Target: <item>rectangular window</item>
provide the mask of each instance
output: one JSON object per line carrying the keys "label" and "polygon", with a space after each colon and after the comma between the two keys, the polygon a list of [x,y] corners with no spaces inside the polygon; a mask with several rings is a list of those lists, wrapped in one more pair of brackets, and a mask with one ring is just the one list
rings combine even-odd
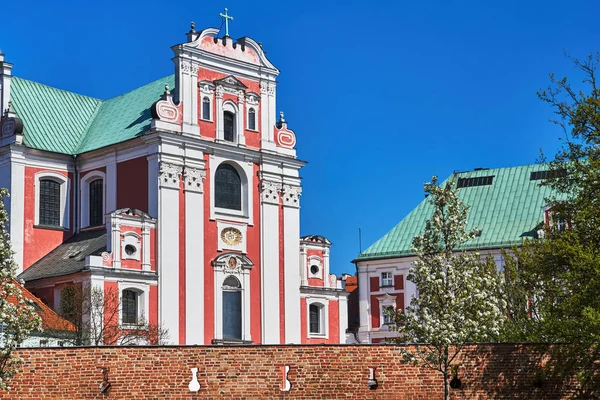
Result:
{"label": "rectangular window", "polygon": [[462,178],[458,178],[457,188],[462,188],[480,186],[492,185],[493,183],[494,176],[482,176],[484,177]]}
{"label": "rectangular window", "polygon": [[39,224],[41,225],[59,227],[61,226],[60,215],[60,189],[61,183],[48,179],[39,180],[40,188],[39,197]]}
{"label": "rectangular window", "polygon": [[248,117],[248,129],[252,130],[256,130],[256,114],[254,108],[250,108],[249,110]]}
{"label": "rectangular window", "polygon": [[386,287],[393,286],[393,276],[391,272],[382,272],[381,277],[381,285],[382,287]]}
{"label": "rectangular window", "polygon": [[309,322],[310,328],[309,330],[311,334],[321,334],[321,307],[315,304],[311,304],[309,308]]}
{"label": "rectangular window", "polygon": [[383,306],[382,309],[382,316],[383,316],[382,320],[384,325],[393,323],[393,316],[395,309],[393,306]]}
{"label": "rectangular window", "polygon": [[123,290],[122,295],[122,324],[135,324],[138,322],[137,313],[137,293],[132,290]]}
{"label": "rectangular window", "polygon": [[97,179],[89,183],[89,226],[96,226],[103,225],[103,179]]}
{"label": "rectangular window", "polygon": [[202,119],[205,120],[211,120],[210,115],[210,101],[208,97],[204,97],[203,99],[202,106]]}

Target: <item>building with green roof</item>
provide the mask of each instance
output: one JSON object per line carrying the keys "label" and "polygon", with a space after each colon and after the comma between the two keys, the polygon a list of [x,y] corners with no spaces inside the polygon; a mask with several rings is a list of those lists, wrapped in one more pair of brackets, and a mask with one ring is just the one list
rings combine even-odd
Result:
{"label": "building with green roof", "polygon": [[212,27],[197,32],[192,24],[184,42],[172,47],[174,73],[112,99],[99,99],[54,88],[12,75],[13,66],[0,53],[0,187],[8,187],[11,195],[5,202],[10,218],[10,237],[16,263],[27,288],[56,310],[65,301],[64,290],[69,287],[96,287],[120,305],[118,313],[105,310],[105,321],[111,321],[115,336],[99,338],[105,343],[117,344],[126,331],[152,332],[140,324],[145,320],[167,331],[172,344],[250,343],[263,344],[304,343],[345,343],[347,323],[347,295],[340,280],[329,272],[329,241],[318,235],[300,239],[300,170],[306,163],[296,157],[296,136],[276,107],[277,69],[267,58],[262,45],[247,36],[235,39]]}
{"label": "building with green roof", "polygon": [[[552,197],[551,188],[539,184],[548,176],[548,166],[541,164],[493,169],[480,168],[473,171],[452,173],[442,184],[452,181],[456,186],[461,201],[468,206],[468,229],[476,228],[482,233],[463,245],[460,249],[478,251],[493,256],[499,267],[503,267],[502,249],[517,246],[527,239],[535,238],[548,221],[548,199]],[[411,212],[387,233],[352,260],[356,265],[358,274],[360,319],[359,337],[362,342],[378,342],[389,336],[383,311],[385,307],[404,308],[416,293],[414,286],[406,277],[415,258],[412,246],[413,238],[423,232],[426,220],[433,214],[433,205],[425,198]]]}

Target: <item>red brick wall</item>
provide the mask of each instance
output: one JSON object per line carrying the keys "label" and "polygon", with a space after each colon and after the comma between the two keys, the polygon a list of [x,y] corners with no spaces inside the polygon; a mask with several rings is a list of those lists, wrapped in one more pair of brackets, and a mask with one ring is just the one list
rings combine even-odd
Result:
{"label": "red brick wall", "polygon": [[[399,348],[391,345],[303,345],[299,346],[237,346],[109,347],[19,349],[18,354],[24,359],[23,370],[11,383],[13,390],[8,394],[0,392],[0,399],[143,399],[281,398],[294,399],[332,399],[343,398],[380,399],[443,399],[443,382],[439,373],[402,364]],[[521,399],[558,399],[566,396],[566,388],[556,381],[546,380],[541,388],[534,387],[533,381],[539,358],[533,346],[508,344],[469,346],[458,361],[462,389],[451,389],[452,399],[496,399],[500,398]],[[188,391],[192,367],[199,367],[198,378],[201,387],[200,392],[193,394]],[[108,368],[108,379],[112,386],[110,394],[106,397],[99,392],[103,368]],[[288,377],[292,384],[290,392],[280,392],[282,377],[281,367],[286,365],[291,367]],[[368,368],[374,368],[378,386],[374,391],[367,388]]]}

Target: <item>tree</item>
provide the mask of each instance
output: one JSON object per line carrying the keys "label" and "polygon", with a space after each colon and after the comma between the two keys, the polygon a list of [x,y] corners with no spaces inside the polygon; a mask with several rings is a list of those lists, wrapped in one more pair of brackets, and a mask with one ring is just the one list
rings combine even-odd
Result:
{"label": "tree", "polygon": [[[600,90],[597,85],[597,68],[600,62],[600,54],[592,54],[582,61],[569,57],[583,82],[576,89],[567,78],[558,79],[551,73],[549,88],[538,93],[539,97],[550,105],[558,117],[553,121],[563,129],[562,146],[549,165],[551,172],[543,184],[552,187],[554,195],[546,201],[552,206],[552,225],[547,228],[543,238],[526,244],[514,254],[513,260],[507,258],[508,284],[521,289],[513,292],[509,302],[515,305],[512,312],[520,317],[510,318],[504,333],[505,339],[568,344],[553,347],[547,368],[550,373],[576,377],[579,383],[576,394],[577,398],[597,398],[600,394],[600,249]],[[531,316],[529,320],[522,315]]]}
{"label": "tree", "polygon": [[492,340],[496,338],[505,319],[505,304],[500,293],[501,288],[500,277],[492,257],[483,258],[479,253],[459,250],[460,246],[476,235],[478,230],[467,231],[467,208],[460,200],[450,181],[443,187],[437,186],[437,179],[434,175],[431,182],[425,184],[425,190],[433,207],[433,215],[426,222],[423,234],[413,238],[413,249],[417,257],[407,278],[416,285],[418,296],[413,298],[405,311],[397,310],[392,328],[399,332],[398,343],[414,342],[414,350],[403,349],[403,360],[441,372],[444,380],[444,398],[449,399],[449,389],[450,375],[455,359],[467,343]]}
{"label": "tree", "polygon": [[10,390],[9,380],[17,373],[22,360],[14,354],[14,349],[24,341],[31,332],[41,331],[41,319],[33,307],[25,299],[15,276],[17,266],[15,264],[7,230],[8,215],[5,209],[3,200],[9,193],[4,189],[0,189],[0,346],[0,390]]}
{"label": "tree", "polygon": [[[142,314],[134,324],[121,325],[119,316],[122,304],[118,291],[113,289],[102,290],[100,287],[88,285],[72,285],[63,289],[61,293],[61,305],[59,309],[59,314],[72,323],[76,329],[74,335],[66,334],[61,339],[75,345],[129,345],[152,344],[165,344],[169,339],[168,330],[158,324],[148,322]],[[56,332],[55,336],[61,335],[60,331]]]}

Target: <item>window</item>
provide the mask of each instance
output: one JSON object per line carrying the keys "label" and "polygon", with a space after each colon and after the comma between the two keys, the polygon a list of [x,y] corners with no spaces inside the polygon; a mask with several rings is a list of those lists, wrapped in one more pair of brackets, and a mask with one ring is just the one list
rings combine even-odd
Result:
{"label": "window", "polygon": [[223,303],[223,311],[222,315],[223,321],[223,339],[231,339],[242,340],[242,314],[241,285],[238,279],[233,276],[228,276],[224,281],[222,288]]}
{"label": "window", "polygon": [[381,277],[381,285],[382,287],[386,287],[393,286],[393,277],[391,272],[382,272]]}
{"label": "window", "polygon": [[59,227],[61,226],[61,184],[55,180],[47,179],[41,179],[39,182],[39,224],[41,225]]}
{"label": "window", "polygon": [[248,129],[252,130],[256,130],[256,113],[254,108],[250,108],[248,112]]}
{"label": "window", "polygon": [[241,210],[241,196],[242,188],[240,175],[232,165],[228,164],[221,164],[217,169],[215,176],[215,207],[236,210]]}
{"label": "window", "polygon": [[138,296],[136,292],[130,289],[122,290],[122,324],[136,324],[138,321]]}
{"label": "window", "polygon": [[382,321],[383,325],[385,325],[393,323],[393,315],[396,309],[392,306],[383,306],[382,309]]}
{"label": "window", "polygon": [[103,213],[103,179],[97,179],[89,182],[89,226],[98,226],[104,224]]}
{"label": "window", "polygon": [[317,265],[313,265],[310,267],[310,271],[312,275],[317,275],[319,272],[319,267]]}
{"label": "window", "polygon": [[235,132],[235,116],[232,112],[226,111],[225,110],[223,119],[224,123],[224,137],[223,137],[225,141],[234,142]]}
{"label": "window", "polygon": [[484,177],[461,178],[458,179],[457,188],[462,188],[478,186],[483,186],[492,185],[494,176],[482,176]]}
{"label": "window", "polygon": [[320,335],[324,334],[323,305],[318,303],[314,303],[309,305],[309,333],[315,335]]}
{"label": "window", "polygon": [[210,100],[208,97],[204,97],[202,103],[202,119],[205,120],[211,120],[210,111]]}

